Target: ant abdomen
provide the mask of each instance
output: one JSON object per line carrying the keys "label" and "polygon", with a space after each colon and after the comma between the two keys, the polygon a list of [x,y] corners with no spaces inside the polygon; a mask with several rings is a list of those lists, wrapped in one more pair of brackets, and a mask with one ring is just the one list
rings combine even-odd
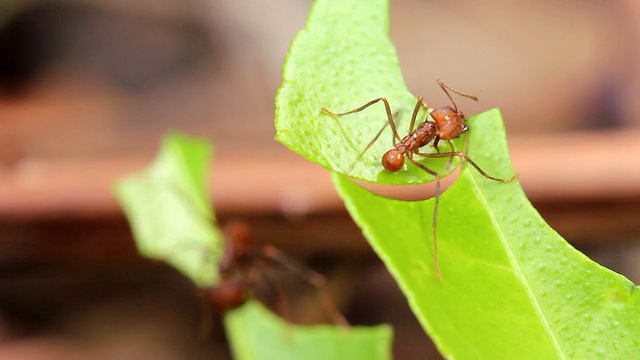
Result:
{"label": "ant abdomen", "polygon": [[205,290],[205,296],[214,306],[220,313],[236,308],[245,303],[248,299],[247,289],[244,283],[232,281],[223,281],[213,287]]}
{"label": "ant abdomen", "polygon": [[383,155],[382,160],[382,164],[385,170],[392,172],[398,172],[403,167],[404,163],[404,153],[395,148],[388,151]]}

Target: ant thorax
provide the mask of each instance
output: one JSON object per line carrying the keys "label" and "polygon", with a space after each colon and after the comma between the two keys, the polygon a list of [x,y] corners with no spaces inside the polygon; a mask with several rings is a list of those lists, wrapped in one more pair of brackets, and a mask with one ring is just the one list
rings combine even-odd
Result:
{"label": "ant thorax", "polygon": [[428,121],[425,121],[419,125],[417,129],[409,135],[414,137],[419,145],[415,149],[426,146],[435,139],[436,135],[438,132],[438,127],[436,123]]}

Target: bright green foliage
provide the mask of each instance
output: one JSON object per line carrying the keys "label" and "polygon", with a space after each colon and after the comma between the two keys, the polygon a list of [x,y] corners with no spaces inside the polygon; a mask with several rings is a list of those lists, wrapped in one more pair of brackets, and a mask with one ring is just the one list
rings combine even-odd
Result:
{"label": "bright green foliage", "polygon": [[[140,253],[145,256],[171,264],[194,282],[199,287],[211,286],[219,281],[218,264],[222,251],[223,238],[215,223],[214,214],[209,202],[206,189],[207,172],[212,151],[211,146],[205,141],[190,138],[177,134],[171,134],[165,140],[158,156],[149,167],[116,183],[116,194],[130,222]],[[391,330],[389,326],[369,327],[358,327],[348,330],[329,325],[310,327],[288,325],[254,301],[249,303],[225,315],[230,340],[238,359],[391,359]]]}
{"label": "bright green foliage", "polygon": [[373,327],[355,327],[351,329],[340,329],[330,325],[321,325],[309,327],[289,324],[278,318],[257,302],[249,302],[241,308],[228,313],[225,319],[226,328],[231,340],[231,344],[235,360],[244,360],[274,359],[283,360],[324,360],[328,359],[337,360],[364,360],[391,359],[391,347],[392,331],[390,327],[385,325]]}
{"label": "bright green foliage", "polygon": [[[337,113],[354,109],[376,98],[383,97],[388,99],[401,136],[407,133],[416,98],[407,89],[400,71],[395,49],[388,37],[388,2],[384,0],[342,0],[338,1],[318,0],[313,7],[305,29],[298,34],[291,45],[283,71],[283,82],[276,99],[276,139],[307,158],[330,170],[364,180],[390,184],[421,183],[434,178],[411,164],[406,164],[407,170],[394,174],[384,171],[380,161],[382,154],[392,147],[392,133],[389,126],[379,139],[358,162],[358,157],[380,129],[388,122],[382,101],[359,113],[336,118],[321,112],[323,107]],[[429,167],[442,172],[446,159],[435,161],[429,161]],[[426,111],[421,111],[418,122],[425,121]],[[446,151],[449,146],[443,142],[441,150]]]}
{"label": "bright green foliage", "polygon": [[216,265],[221,254],[222,236],[215,224],[214,214],[208,199],[206,184],[207,173],[212,151],[211,146],[205,141],[193,139],[177,134],[171,134],[166,139],[159,154],[153,163],[143,171],[127,177],[116,184],[116,194],[130,222],[139,251],[144,256],[169,263],[201,287],[218,283],[218,274]]}
{"label": "bright green foliage", "polygon": [[[463,359],[640,359],[640,290],[624,277],[598,265],[573,248],[548,226],[528,201],[517,181],[506,184],[484,178],[471,166],[465,164],[459,178],[441,197],[437,223],[441,280],[436,280],[433,261],[431,223],[434,200],[408,202],[379,197],[338,175],[333,178],[350,212],[400,285],[416,315],[444,354],[452,358]],[[505,177],[513,173],[509,160],[503,125],[498,110],[492,110],[469,119],[470,133],[469,155],[489,173]]]}
{"label": "bright green foliage", "polygon": [[[334,174],[334,180],[350,212],[405,293],[414,312],[446,357],[462,359],[640,359],[640,301],[637,287],[624,277],[598,265],[574,249],[547,225],[527,200],[518,182],[504,183],[484,178],[467,163],[457,181],[441,198],[437,222],[441,281],[435,277],[431,220],[435,201],[405,202],[377,196],[352,183],[343,175]],[[353,162],[386,121],[383,105],[377,104],[363,112],[336,119],[319,111],[323,106],[337,113],[350,110],[380,96],[388,97],[395,113],[399,112],[401,135],[405,134],[415,99],[407,90],[401,76],[395,52],[388,38],[388,4],[386,0],[317,0],[311,12],[307,26],[294,40],[284,68],[284,80],[276,101],[277,139],[309,159],[337,173],[378,183],[406,184],[428,181],[430,176],[412,166],[396,174],[386,174],[378,159],[391,145],[389,129],[355,166]],[[497,109],[469,119],[469,156],[491,175],[507,178],[514,174],[509,158],[502,121]],[[430,158],[422,163],[433,169],[441,169]]]}

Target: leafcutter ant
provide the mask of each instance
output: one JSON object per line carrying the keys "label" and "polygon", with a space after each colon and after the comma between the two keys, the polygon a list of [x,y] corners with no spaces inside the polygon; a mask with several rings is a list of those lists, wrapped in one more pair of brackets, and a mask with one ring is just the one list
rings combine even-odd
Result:
{"label": "leafcutter ant", "polygon": [[[377,98],[355,109],[341,113],[336,113],[322,107],[321,111],[332,116],[337,117],[360,112],[379,102],[384,104],[388,121],[368,144],[355,161],[360,160],[364,154],[378,139],[388,124],[391,128],[393,133],[393,148],[389,150],[382,156],[381,161],[384,169],[390,172],[398,172],[403,168],[406,158],[413,164],[436,178],[434,211],[432,220],[433,252],[434,265],[437,278],[441,279],[437,250],[437,216],[439,201],[441,175],[414,159],[415,155],[428,158],[458,157],[469,163],[485,178],[506,183],[511,181],[517,176],[514,175],[506,179],[495,177],[485,172],[482,168],[466,155],[468,136],[466,137],[463,151],[454,151],[452,141],[468,131],[463,112],[459,110],[449,91],[477,102],[477,97],[456,90],[438,79],[438,84],[450,100],[454,107],[446,106],[432,110],[422,123],[415,127],[417,116],[421,108],[427,109],[430,107],[424,103],[422,97],[418,97],[411,118],[408,135],[401,137],[399,133],[388,100],[383,97]],[[440,152],[438,145],[440,141],[447,141],[450,145],[452,150],[448,152]],[[437,152],[433,153],[420,152],[421,148],[431,144]]]}
{"label": "leafcutter ant", "polygon": [[[338,310],[329,293],[325,277],[287,255],[273,246],[255,247],[250,240],[250,231],[248,226],[242,222],[234,221],[224,227],[223,248],[222,254],[218,262],[219,281],[215,285],[199,289],[203,302],[206,321],[201,324],[201,335],[207,334],[210,327],[210,311],[212,306],[219,315],[240,306],[255,295],[253,291],[260,281],[266,282],[269,278],[263,275],[270,268],[278,267],[299,278],[317,289],[320,302],[333,324],[347,328],[351,326]],[[191,216],[205,219],[215,227],[215,222],[210,215],[193,206],[186,193],[177,186],[172,185],[171,189],[184,206],[184,210],[190,212]],[[280,301],[286,300],[276,283],[268,283],[275,288]]]}
{"label": "leafcutter ant", "polygon": [[251,290],[255,283],[260,277],[260,272],[265,270],[265,266],[278,266],[290,272],[317,289],[321,303],[333,323],[339,326],[349,327],[349,324],[336,307],[328,292],[326,280],[323,276],[295,260],[273,246],[267,246],[260,248],[254,248],[250,242],[248,225],[240,222],[232,222],[225,227],[224,251],[218,266],[221,281],[216,285],[202,290],[203,297],[210,302],[218,312],[223,312],[241,306],[252,296]]}

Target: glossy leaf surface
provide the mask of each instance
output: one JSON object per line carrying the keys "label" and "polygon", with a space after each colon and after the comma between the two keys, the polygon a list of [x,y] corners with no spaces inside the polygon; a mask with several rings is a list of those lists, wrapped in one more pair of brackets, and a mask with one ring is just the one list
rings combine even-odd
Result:
{"label": "glossy leaf surface", "polygon": [[115,193],[130,223],[139,252],[144,256],[169,263],[200,287],[215,284],[218,280],[217,262],[221,255],[223,238],[221,233],[215,225],[214,213],[208,199],[206,181],[209,166],[211,162],[212,148],[207,142],[172,133],[166,138],[158,155],[152,164],[144,170],[120,180],[115,187]]}
{"label": "glossy leaf surface", "polygon": [[[458,179],[441,197],[437,222],[440,265],[443,279],[437,281],[434,271],[431,228],[434,200],[411,202],[389,199],[375,195],[339,175],[334,175],[334,180],[352,216],[362,229],[371,244],[400,285],[417,317],[443,353],[449,357],[459,359],[640,359],[640,292],[637,286],[624,277],[597,264],[572,247],[546,224],[529,202],[517,181],[505,184],[484,178],[472,167],[466,163]],[[469,156],[491,174],[506,177],[514,172],[509,160],[503,124],[499,112],[492,110],[469,119],[470,131]]]}
{"label": "glossy leaf surface", "polygon": [[390,326],[386,325],[371,327],[354,327],[349,330],[337,328],[331,325],[299,326],[286,323],[264,308],[260,303],[250,302],[239,309],[231,312],[226,317],[225,322],[227,331],[230,336],[234,357],[239,360],[257,360],[261,359],[296,360],[323,360],[327,359],[346,360],[356,359],[381,360],[391,359],[391,349],[392,331]]}
{"label": "glossy leaf surface", "polygon": [[[391,130],[388,125],[379,139],[363,156],[359,157],[378,131],[389,122],[382,101],[361,112],[337,118],[321,112],[322,107],[338,113],[354,109],[376,98],[387,97],[401,137],[407,134],[416,99],[407,89],[401,74],[395,49],[389,38],[388,2],[384,0],[346,0],[342,1],[318,0],[314,4],[306,26],[293,41],[283,69],[283,82],[276,98],[276,139],[308,159],[330,170],[355,178],[373,182],[393,184],[418,183],[433,180],[433,176],[406,162],[405,170],[398,173],[389,173],[382,167],[380,159],[387,150],[393,147]],[[431,168],[443,173],[447,159],[420,160]],[[417,122],[424,122],[427,111],[421,110]],[[446,151],[449,145],[442,143],[441,150]],[[434,152],[429,148],[425,148],[425,152]]]}

